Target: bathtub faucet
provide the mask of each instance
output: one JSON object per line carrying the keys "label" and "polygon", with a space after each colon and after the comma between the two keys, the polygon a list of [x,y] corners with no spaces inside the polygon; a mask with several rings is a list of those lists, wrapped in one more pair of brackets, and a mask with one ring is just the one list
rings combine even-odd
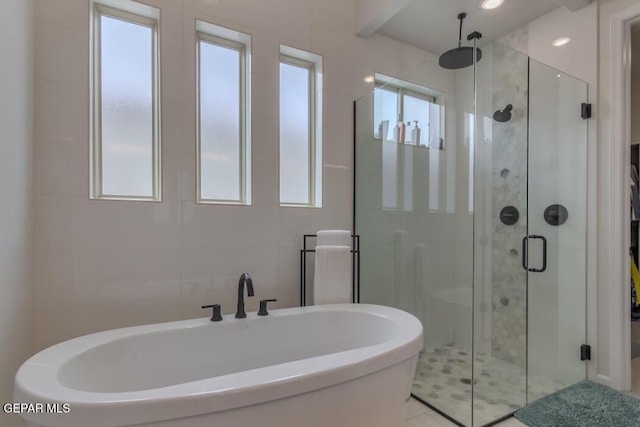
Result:
{"label": "bathtub faucet", "polygon": [[238,285],[238,290],[237,311],[234,318],[246,318],[246,314],[244,308],[244,286],[246,282],[248,296],[250,297],[254,296],[254,291],[251,276],[247,273],[243,273],[240,277]]}

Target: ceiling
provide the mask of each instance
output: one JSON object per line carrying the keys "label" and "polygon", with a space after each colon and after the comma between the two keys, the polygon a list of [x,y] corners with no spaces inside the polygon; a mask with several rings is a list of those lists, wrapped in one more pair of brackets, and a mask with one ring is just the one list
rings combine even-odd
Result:
{"label": "ceiling", "polygon": [[466,43],[466,35],[476,30],[483,34],[483,39],[495,40],[519,28],[541,16],[559,7],[556,0],[506,0],[502,6],[493,10],[484,10],[480,8],[480,0],[414,0],[385,23],[378,31],[388,36],[434,53],[440,54],[456,46],[458,37],[459,23],[456,16],[461,12],[467,12],[467,17],[464,22],[463,33],[463,43]]}

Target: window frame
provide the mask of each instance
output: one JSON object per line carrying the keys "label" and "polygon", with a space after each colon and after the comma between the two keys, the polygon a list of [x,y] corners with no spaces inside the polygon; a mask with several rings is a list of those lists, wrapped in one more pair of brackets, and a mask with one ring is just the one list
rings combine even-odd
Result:
{"label": "window frame", "polygon": [[[248,107],[246,102],[247,96],[247,45],[241,42],[224,38],[202,31],[196,31],[196,149],[196,203],[207,204],[240,205],[247,205],[247,182],[248,178],[247,171],[248,166],[247,161]],[[201,70],[200,66],[201,50],[201,42],[237,51],[239,55],[239,61],[238,65],[240,77],[240,87],[238,92],[239,106],[240,137],[238,143],[240,147],[238,160],[239,186],[239,199],[234,200],[226,199],[208,199],[202,197],[202,159],[201,108]]]}
{"label": "window frame", "polygon": [[[430,150],[438,150],[437,153],[444,151],[446,100],[446,96],[444,92],[415,84],[410,82],[401,80],[381,74],[375,72],[374,90],[382,90],[396,94],[396,106],[398,113],[396,120],[398,122],[405,122],[404,111],[404,100],[405,96],[409,96],[426,101],[440,107],[440,117],[439,121],[440,139],[440,145],[437,147],[429,145],[426,148]],[[400,192],[397,191],[395,195],[395,202],[393,206],[384,206],[384,198],[383,200],[383,211],[410,210],[414,207],[405,207],[405,199],[400,198]],[[430,212],[439,212],[442,194],[438,189],[437,196],[437,200],[427,199],[427,206]],[[400,155],[396,160],[396,170],[397,188],[404,187],[404,176],[399,174],[400,166],[399,167]],[[436,181],[430,174],[429,181],[429,191],[431,191],[431,184],[435,182],[439,186],[439,176],[437,170],[435,175]],[[434,154],[429,155],[429,162],[432,159],[438,159],[439,154]],[[430,108],[429,119],[431,125],[431,105]],[[375,130],[373,130],[374,138],[380,140],[380,138],[375,136]],[[373,99],[375,112],[375,94]],[[427,166],[431,174],[431,165]]]}
{"label": "window frame", "polygon": [[[199,29],[200,25],[222,31],[230,31],[249,38],[251,36],[199,20],[196,23],[196,203],[203,204],[238,205],[251,205],[250,194],[250,129],[249,71],[248,64],[249,47],[247,42],[239,41],[213,34]],[[238,159],[239,169],[239,199],[234,200],[228,199],[210,199],[202,197],[202,169],[201,159],[202,153],[201,130],[201,43],[207,43],[212,45],[234,50],[239,53],[239,78],[240,82],[239,93],[239,131],[240,137],[238,142],[240,155]]]}
{"label": "window frame", "polygon": [[[316,207],[317,175],[317,144],[316,140],[317,128],[317,98],[316,93],[317,89],[317,76],[316,65],[314,62],[301,59],[287,54],[281,53],[279,63],[300,68],[307,70],[309,78],[308,92],[309,98],[309,115],[308,146],[309,178],[308,199],[306,203],[284,202],[282,200],[280,181],[279,182],[279,196],[280,206],[287,207]],[[280,169],[281,165],[279,165],[279,177],[280,175]],[[279,139],[279,150],[281,149]]]}
{"label": "window frame", "polygon": [[396,85],[377,80],[375,82],[375,89],[385,90],[391,92],[395,92],[397,96],[397,105],[398,117],[396,118],[398,122],[404,121],[404,98],[406,95],[429,102],[430,103],[438,105],[437,98],[431,95],[407,88],[401,85]]}
{"label": "window frame", "polygon": [[[161,89],[159,31],[160,22],[158,8],[144,5],[144,7],[157,11],[158,17],[154,18],[97,2],[93,2],[91,9],[91,29],[90,92],[91,96],[90,109],[90,142],[89,146],[90,166],[90,199],[97,200],[143,201],[162,202],[161,133]],[[152,32],[151,55],[152,61],[152,165],[152,196],[104,194],[103,189],[102,123],[102,31],[101,20],[102,16],[149,28]]]}

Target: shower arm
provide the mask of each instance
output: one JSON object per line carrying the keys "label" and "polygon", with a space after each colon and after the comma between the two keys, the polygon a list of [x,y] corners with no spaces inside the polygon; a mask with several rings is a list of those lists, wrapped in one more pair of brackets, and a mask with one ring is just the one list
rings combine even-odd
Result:
{"label": "shower arm", "polygon": [[458,15],[458,19],[460,20],[459,31],[459,39],[458,46],[460,49],[462,40],[463,20],[467,17],[466,13],[463,12]]}

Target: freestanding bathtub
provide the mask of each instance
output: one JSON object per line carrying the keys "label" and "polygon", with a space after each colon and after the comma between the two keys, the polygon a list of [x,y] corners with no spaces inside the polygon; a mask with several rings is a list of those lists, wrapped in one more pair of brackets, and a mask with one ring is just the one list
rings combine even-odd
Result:
{"label": "freestanding bathtub", "polygon": [[264,318],[250,312],[245,320],[228,316],[221,322],[198,319],[112,330],[80,337],[51,347],[35,355],[22,365],[16,375],[14,396],[17,403],[68,403],[70,411],[66,414],[22,413],[30,427],[50,426],[67,427],[137,426],[152,427],[327,427],[388,427],[402,425],[418,354],[422,347],[422,325],[414,316],[396,309],[372,305],[340,304],[276,310]]}

